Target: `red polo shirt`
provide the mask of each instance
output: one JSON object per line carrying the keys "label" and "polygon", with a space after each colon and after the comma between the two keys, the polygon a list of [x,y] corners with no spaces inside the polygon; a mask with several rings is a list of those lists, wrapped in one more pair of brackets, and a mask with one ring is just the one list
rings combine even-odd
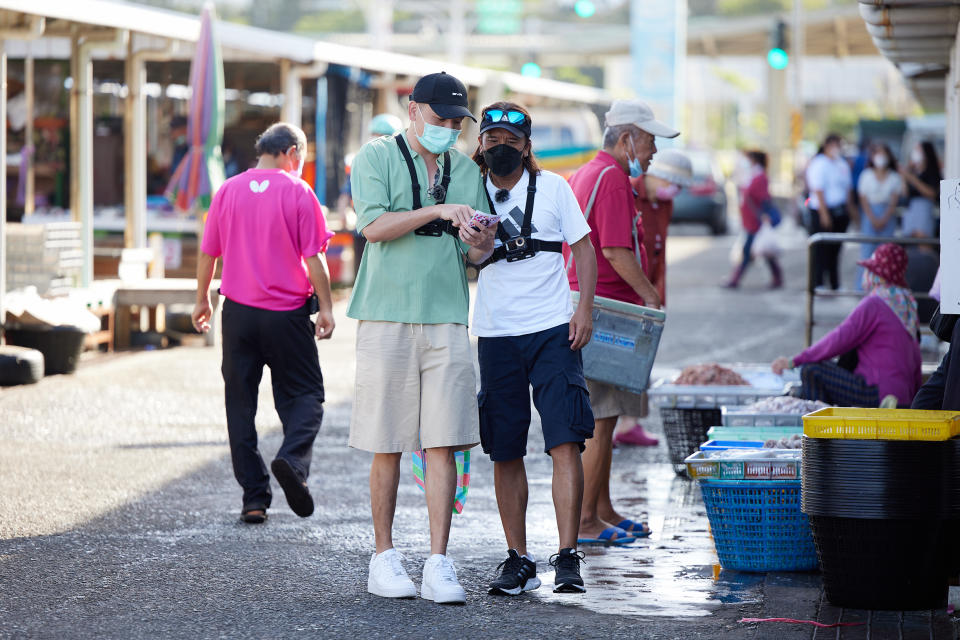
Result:
{"label": "red polo shirt", "polygon": [[[643,244],[643,227],[634,207],[634,195],[628,175],[611,155],[601,150],[592,160],[578,170],[569,181],[582,210],[586,209],[589,200],[601,172],[608,166],[615,167],[603,175],[592,209],[589,214],[590,237],[596,252],[598,271],[596,295],[635,304],[643,304],[643,299],[622,279],[602,253],[602,248],[625,248],[640,252],[641,266],[645,274],[647,270],[647,259]],[[580,291],[574,265],[568,270],[568,279],[572,290]],[[634,228],[639,241],[639,248],[634,241]],[[569,249],[564,247],[565,256],[569,254]]]}

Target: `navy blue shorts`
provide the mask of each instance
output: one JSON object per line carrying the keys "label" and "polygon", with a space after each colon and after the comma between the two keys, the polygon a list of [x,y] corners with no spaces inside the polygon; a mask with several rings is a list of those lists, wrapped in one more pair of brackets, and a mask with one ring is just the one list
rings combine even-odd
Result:
{"label": "navy blue shorts", "polygon": [[570,349],[568,323],[539,332],[518,336],[479,338],[479,360],[481,379],[481,390],[478,396],[481,445],[493,461],[507,461],[522,458],[526,453],[528,432],[531,418],[529,388],[533,386],[533,401],[541,418],[546,452],[563,443],[577,443],[582,451],[585,439],[593,436],[594,420],[583,373],[581,353]]}

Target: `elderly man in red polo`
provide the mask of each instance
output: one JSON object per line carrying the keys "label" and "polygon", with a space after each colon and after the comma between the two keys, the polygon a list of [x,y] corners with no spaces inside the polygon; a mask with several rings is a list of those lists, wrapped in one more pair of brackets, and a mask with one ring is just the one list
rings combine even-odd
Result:
{"label": "elderly man in red polo", "polygon": [[[570,183],[591,228],[590,238],[597,251],[598,273],[596,295],[655,308],[661,307],[661,297],[646,275],[647,259],[643,242],[643,227],[635,206],[635,193],[629,180],[643,176],[656,152],[655,136],[675,138],[679,132],[656,120],[650,107],[642,100],[620,100],[614,102],[606,115],[602,150],[571,177]],[[583,454],[584,484],[579,543],[625,544],[651,533],[645,524],[628,519],[617,512],[612,505],[609,486],[612,455],[612,433],[619,417],[623,415],[642,415],[642,397],[588,379],[588,386],[595,419],[594,438],[588,440]],[[572,289],[579,290],[575,269],[570,268],[567,275]]]}

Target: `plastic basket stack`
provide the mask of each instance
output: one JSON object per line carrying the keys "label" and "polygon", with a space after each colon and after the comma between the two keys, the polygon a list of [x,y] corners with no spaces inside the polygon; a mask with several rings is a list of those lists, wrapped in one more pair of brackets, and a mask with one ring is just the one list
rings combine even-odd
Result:
{"label": "plastic basket stack", "polygon": [[960,412],[830,408],[804,416],[803,469],[803,510],[810,520],[823,574],[825,595],[833,605],[847,608],[910,610],[941,608],[946,604],[949,574],[959,569],[953,536],[960,511],[960,445],[953,437],[960,433]]}
{"label": "plastic basket stack", "polygon": [[692,454],[686,461],[689,475],[699,482],[720,564],[725,569],[752,572],[783,571],[803,571],[816,569],[818,560],[807,517],[801,510],[800,457],[783,450],[766,450],[759,452],[753,447],[749,449],[729,449],[724,457],[710,458],[710,453],[702,451]]}

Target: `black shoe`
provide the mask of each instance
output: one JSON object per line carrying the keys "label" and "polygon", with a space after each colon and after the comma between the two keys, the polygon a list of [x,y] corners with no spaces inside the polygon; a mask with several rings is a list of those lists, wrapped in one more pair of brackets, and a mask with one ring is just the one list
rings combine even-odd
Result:
{"label": "black shoe", "polygon": [[490,584],[488,593],[492,595],[517,595],[523,592],[534,590],[540,587],[541,581],[536,575],[536,563],[530,556],[520,556],[516,550],[510,549],[508,553],[508,558],[497,566],[497,570],[503,569],[500,576]]}
{"label": "black shoe", "polygon": [[267,511],[264,506],[256,506],[244,507],[241,513],[241,521],[248,524],[261,524],[267,521]]}
{"label": "black shoe", "polygon": [[586,590],[580,574],[580,563],[585,561],[585,554],[572,548],[564,548],[550,558],[549,564],[555,568],[555,593],[584,593]]}
{"label": "black shoe", "polygon": [[282,458],[275,458],[271,464],[271,470],[284,492],[288,503],[293,512],[300,517],[308,517],[314,512],[314,501],[306,485],[288,461]]}

